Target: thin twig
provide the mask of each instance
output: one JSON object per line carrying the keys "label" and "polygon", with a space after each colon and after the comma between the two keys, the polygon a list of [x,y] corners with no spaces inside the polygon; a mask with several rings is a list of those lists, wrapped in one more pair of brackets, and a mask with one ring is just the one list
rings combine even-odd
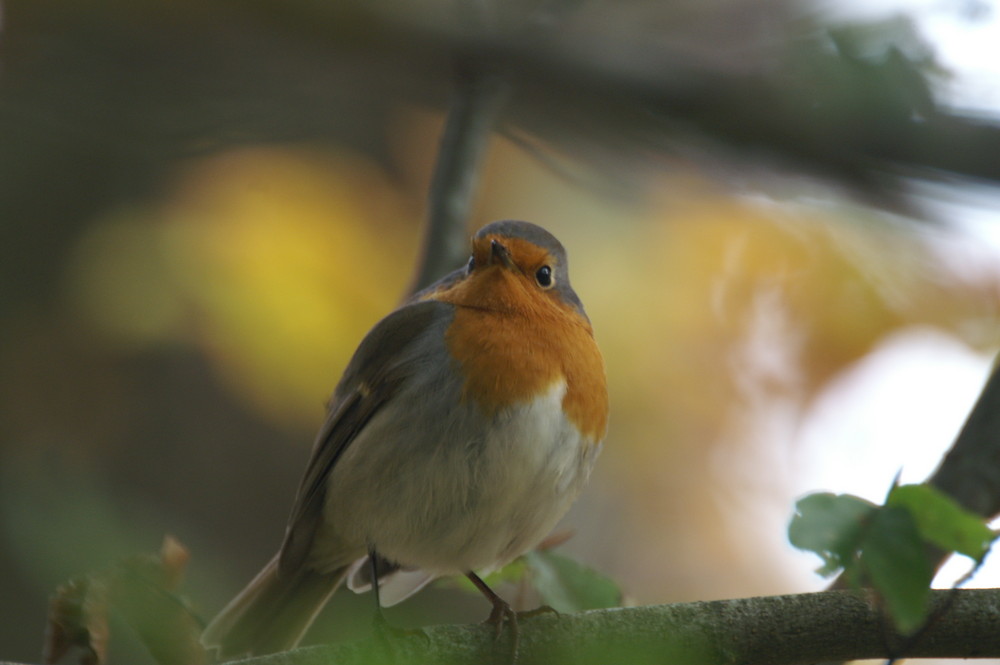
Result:
{"label": "thin twig", "polygon": [[497,132],[556,176],[584,191],[597,193],[610,198],[622,199],[630,193],[624,180],[614,178],[614,174],[608,171],[598,176],[584,171],[579,165],[567,160],[560,160],[549,146],[542,145],[541,141],[514,127],[504,126],[498,128]]}

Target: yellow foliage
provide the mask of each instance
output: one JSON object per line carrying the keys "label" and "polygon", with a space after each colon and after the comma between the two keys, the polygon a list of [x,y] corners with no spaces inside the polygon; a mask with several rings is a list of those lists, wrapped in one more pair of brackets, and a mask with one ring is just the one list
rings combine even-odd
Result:
{"label": "yellow foliage", "polygon": [[334,157],[276,149],[255,149],[223,154],[192,165],[179,175],[176,193],[160,210],[133,211],[127,223],[112,218],[97,226],[82,245],[76,273],[85,284],[85,306],[103,329],[136,342],[183,338],[199,345],[230,388],[276,421],[311,426],[322,416],[321,398],[332,390],[340,371],[366,330],[395,304],[407,284],[418,249],[417,228],[380,172],[361,158],[344,155]]}

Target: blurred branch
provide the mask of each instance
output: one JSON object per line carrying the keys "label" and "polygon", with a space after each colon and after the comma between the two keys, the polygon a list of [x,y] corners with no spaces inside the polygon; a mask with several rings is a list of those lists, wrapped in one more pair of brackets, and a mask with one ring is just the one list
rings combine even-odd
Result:
{"label": "blurred branch", "polygon": [[[738,663],[782,665],[820,660],[899,657],[1000,657],[1000,631],[995,630],[1000,617],[1000,590],[962,590],[949,600],[949,592],[933,592],[934,609],[952,603],[918,643],[910,645],[905,654],[896,652],[905,639],[888,631],[874,602],[862,595],[844,591],[593,611],[579,614],[556,616],[545,615],[522,622],[518,665],[569,663],[577,664],[623,662],[636,664],[681,662],[703,665],[734,665]],[[483,663],[503,661],[510,643],[506,634],[496,641],[491,625],[451,625],[426,628],[426,636],[407,636],[389,643],[373,639],[347,644],[304,648],[291,652],[241,661],[247,665],[317,665],[386,662],[388,647],[393,663]]]}
{"label": "blurred branch", "polygon": [[461,61],[457,75],[457,82],[438,153],[429,195],[427,230],[422,258],[411,293],[419,290],[461,265],[468,252],[468,240],[465,233],[482,162],[486,154],[496,119],[504,100],[507,87],[501,75],[473,61]]}
{"label": "blurred branch", "polygon": [[[126,196],[152,192],[173,158],[260,141],[330,141],[386,158],[385,125],[401,105],[443,106],[454,86],[454,63],[475,53],[477,62],[491,62],[518,91],[505,108],[504,126],[614,172],[629,158],[662,169],[665,157],[742,163],[755,172],[768,165],[850,186],[878,201],[894,200],[898,178],[960,176],[1000,184],[1000,127],[995,120],[968,117],[938,104],[930,90],[934,66],[896,50],[854,48],[842,29],[791,17],[754,42],[732,19],[728,43],[702,38],[671,13],[674,3],[600,2],[495,3],[506,12],[571,4],[574,13],[551,30],[524,30],[528,17],[476,29],[453,15],[454,3],[266,1],[171,4],[171,11],[151,0],[84,8],[69,0],[11,3],[2,64],[0,121],[19,130],[0,141],[0,173],[7,200],[6,217],[45,226],[74,216],[60,207],[81,199],[79,216]],[[435,194],[429,218],[456,221],[470,201],[467,177],[481,155],[472,140],[442,151],[435,180]],[[455,90],[446,141],[478,135],[493,121],[497,92],[475,66],[466,64],[465,81]],[[764,20],[758,3],[729,0],[696,12],[704,24],[726,21],[712,13],[725,4]],[[443,248],[440,265],[454,266],[452,245],[438,243],[436,229],[430,241]],[[56,189],[42,202],[33,193],[39,180]],[[699,42],[703,50],[691,56],[690,42]]]}

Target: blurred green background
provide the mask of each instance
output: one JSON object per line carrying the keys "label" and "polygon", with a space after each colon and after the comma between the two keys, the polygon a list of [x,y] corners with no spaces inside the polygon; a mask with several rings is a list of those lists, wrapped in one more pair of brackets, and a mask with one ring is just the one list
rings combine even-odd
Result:
{"label": "blurred green background", "polygon": [[[48,596],[60,582],[130,554],[156,550],[165,533],[178,537],[192,552],[186,595],[207,619],[274,553],[327,396],[360,338],[405,293],[419,254],[426,193],[451,85],[450,49],[468,47],[473,38],[448,21],[451,3],[280,3],[23,0],[4,3],[0,84],[0,579],[0,659],[38,662]],[[746,168],[759,157],[771,167],[773,153],[701,153],[712,142],[679,126],[660,143],[635,136],[631,115],[580,89],[547,91],[535,81],[511,106],[511,125],[494,140],[469,231],[498,218],[525,218],[550,228],[570,250],[574,285],[586,304],[607,361],[612,401],[612,429],[592,483],[565,523],[576,533],[563,549],[620,581],[631,602],[653,603],[816,589],[807,560],[794,569],[781,530],[798,488],[793,432],[826,385],[899,331],[928,327],[979,355],[1000,345],[1000,279],[994,252],[945,224],[914,222],[897,184],[887,187],[860,162],[838,158],[810,164],[855,195],[840,197],[821,180]],[[520,2],[512,10],[581,17],[547,46],[574,56],[597,44],[609,70],[647,75],[663,49],[709,72],[782,74],[769,59],[796,49],[822,18],[793,3],[733,2],[703,4]],[[465,620],[488,612],[482,601],[443,584],[389,613],[402,624]],[[340,592],[308,641],[348,636],[368,627],[370,599]],[[112,636],[117,662],[149,662],[126,629],[118,625]],[[518,48],[534,34],[510,29],[491,46]],[[896,205],[894,215],[860,205],[858,198]]]}

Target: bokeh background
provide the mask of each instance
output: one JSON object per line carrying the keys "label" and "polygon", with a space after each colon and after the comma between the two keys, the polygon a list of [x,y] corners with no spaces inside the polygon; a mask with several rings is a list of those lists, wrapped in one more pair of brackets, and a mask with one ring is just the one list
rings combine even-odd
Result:
{"label": "bokeh background", "polygon": [[[274,553],[326,399],[359,339],[406,292],[419,256],[427,193],[452,79],[448,58],[426,35],[450,3],[313,8],[320,3],[77,2],[22,0],[4,3],[0,60],[0,481],[0,659],[38,662],[48,596],[63,581],[135,553],[156,551],[165,533],[179,538],[192,553],[185,593],[194,610],[209,618]],[[920,480],[933,469],[973,402],[1000,342],[1000,232],[995,193],[983,184],[899,179],[890,187],[772,167],[770,156],[736,151],[704,158],[705,144],[678,129],[663,146],[636,142],[621,115],[565,116],[536,89],[529,104],[517,108],[534,132],[507,131],[492,141],[469,231],[497,218],[522,218],[545,225],[567,245],[575,287],[585,302],[607,361],[612,403],[611,431],[592,483],[563,525],[575,533],[562,549],[618,581],[631,603],[658,603],[821,589],[814,558],[792,551],[783,534],[796,497],[810,490],[850,491],[878,501],[901,468],[906,480]],[[665,44],[689,60],[726,70],[757,67],[826,23],[844,21],[840,7],[731,1],[662,7],[655,3],[519,3],[557,13],[572,4],[578,39],[596,39],[615,66]],[[955,41],[934,42],[933,26],[949,25],[970,44],[995,25],[991,5],[957,1],[917,15],[864,16],[878,26],[857,39],[917,51],[940,99],[989,116],[991,71],[970,79],[946,61]],[[465,620],[488,613],[482,601],[444,583],[390,612],[403,624]],[[349,637],[368,625],[370,600],[340,593],[308,640]],[[113,652],[120,662],[150,662],[126,627],[113,625]]]}

